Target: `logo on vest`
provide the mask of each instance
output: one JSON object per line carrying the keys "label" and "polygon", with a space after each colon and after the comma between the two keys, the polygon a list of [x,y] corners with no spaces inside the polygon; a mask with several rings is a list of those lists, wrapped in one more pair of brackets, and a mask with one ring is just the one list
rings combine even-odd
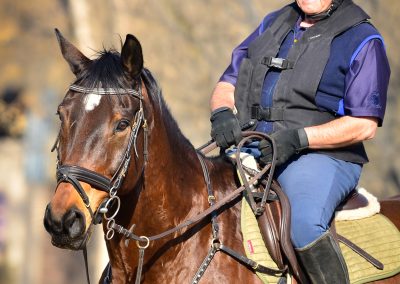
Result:
{"label": "logo on vest", "polygon": [[315,35],[311,37],[309,37],[309,40],[313,40],[320,37],[322,35],[320,34],[316,35]]}

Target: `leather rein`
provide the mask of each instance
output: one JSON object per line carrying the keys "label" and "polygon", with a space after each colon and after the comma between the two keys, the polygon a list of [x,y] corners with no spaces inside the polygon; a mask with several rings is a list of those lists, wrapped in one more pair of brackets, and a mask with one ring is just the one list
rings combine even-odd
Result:
{"label": "leather rein", "polygon": [[[210,207],[189,219],[187,219],[175,227],[153,236],[139,236],[133,233],[134,224],[129,230],[118,224],[113,220],[106,225],[109,231],[114,230],[121,234],[126,238],[125,245],[127,246],[130,240],[135,240],[139,251],[139,259],[136,277],[135,284],[140,284],[141,280],[145,250],[149,247],[150,242],[160,239],[180,231],[184,228],[191,226],[199,222],[205,218],[211,216],[212,235],[211,246],[207,254],[191,282],[193,284],[197,284],[205,272],[208,266],[211,262],[215,254],[219,251],[223,252],[233,258],[237,261],[258,272],[273,275],[280,275],[286,272],[287,268],[281,269],[277,269],[264,266],[225,246],[220,240],[218,235],[219,227],[216,219],[218,210],[225,205],[237,198],[244,191],[253,198],[251,191],[250,184],[254,184],[261,179],[268,173],[267,185],[261,204],[252,208],[255,214],[262,214],[266,201],[276,198],[269,195],[269,187],[272,182],[273,172],[275,167],[274,163],[267,165],[257,173],[251,173],[252,177],[241,186],[224,197],[217,202],[213,192],[210,178],[204,155],[217,148],[216,142],[210,141],[205,144],[196,150],[197,156],[201,165],[208,195],[208,200]],[[274,146],[274,142],[266,134],[248,131],[243,133],[244,138],[238,146],[238,151],[247,140],[254,138],[262,138],[269,139]],[[110,264],[108,264],[106,276],[103,283],[107,284],[111,283],[112,273]],[[244,173],[239,154],[236,158],[240,175],[244,177]]]}

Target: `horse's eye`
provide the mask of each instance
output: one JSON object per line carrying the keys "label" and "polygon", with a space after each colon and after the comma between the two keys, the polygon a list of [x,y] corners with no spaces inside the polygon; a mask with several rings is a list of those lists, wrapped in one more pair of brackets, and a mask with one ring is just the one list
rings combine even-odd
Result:
{"label": "horse's eye", "polygon": [[130,122],[127,120],[120,120],[117,125],[115,130],[117,131],[115,132],[121,132],[123,131],[130,126]]}
{"label": "horse's eye", "polygon": [[62,123],[63,121],[63,116],[59,110],[57,110],[56,115],[56,117],[57,115],[59,119]]}

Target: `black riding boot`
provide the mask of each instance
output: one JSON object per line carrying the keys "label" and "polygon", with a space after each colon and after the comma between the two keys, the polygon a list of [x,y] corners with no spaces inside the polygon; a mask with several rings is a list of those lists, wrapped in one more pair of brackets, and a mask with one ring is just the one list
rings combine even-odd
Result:
{"label": "black riding boot", "polygon": [[346,284],[350,283],[348,273],[347,267],[341,252],[331,233],[329,231],[312,243],[303,248],[296,250],[306,273],[313,284]]}

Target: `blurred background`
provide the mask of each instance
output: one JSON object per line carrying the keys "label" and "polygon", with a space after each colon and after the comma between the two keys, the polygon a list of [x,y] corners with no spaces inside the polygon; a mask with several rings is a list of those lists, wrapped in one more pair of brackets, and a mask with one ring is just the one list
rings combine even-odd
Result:
{"label": "blurred background", "polygon": [[[55,114],[57,106],[61,101],[73,76],[60,54],[54,31],[56,27],[89,57],[104,48],[119,48],[127,33],[133,33],[142,43],[146,67],[152,71],[162,87],[165,99],[182,130],[195,146],[199,146],[209,140],[210,125],[208,100],[214,85],[229,62],[232,49],[254,30],[266,13],[279,8],[291,1],[273,0],[196,0],[192,1],[170,0],[32,0],[1,0],[0,23],[0,283],[86,283],[82,253],[58,249],[51,246],[49,237],[44,229],[42,220],[45,207],[55,189],[55,154],[49,152],[55,140],[59,124]],[[360,184],[381,198],[400,193],[400,157],[398,153],[400,141],[400,103],[398,99],[400,85],[399,74],[400,60],[398,48],[400,33],[395,26],[399,20],[400,2],[395,0],[356,0],[368,12],[385,39],[392,72],[386,116],[384,124],[373,141],[366,143],[371,162],[366,165]],[[97,227],[97,234],[89,246],[89,259],[92,282],[96,282],[107,260],[101,228]]]}

